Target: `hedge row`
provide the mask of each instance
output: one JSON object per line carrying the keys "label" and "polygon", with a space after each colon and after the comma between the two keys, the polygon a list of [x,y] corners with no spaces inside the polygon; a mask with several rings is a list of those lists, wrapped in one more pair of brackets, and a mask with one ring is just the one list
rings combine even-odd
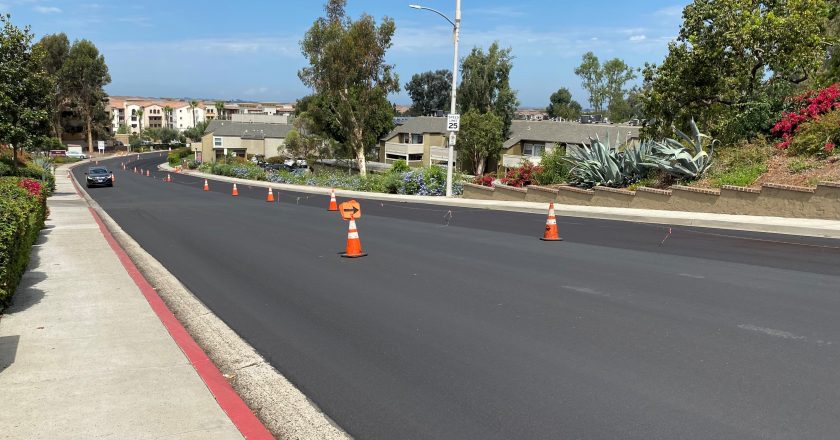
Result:
{"label": "hedge row", "polygon": [[50,191],[47,183],[29,178],[15,177],[0,177],[0,310],[9,305],[12,296],[28,264],[30,250],[44,224],[47,213],[46,199]]}
{"label": "hedge row", "polygon": [[177,148],[168,153],[168,163],[172,166],[177,166],[181,164],[181,160],[191,155],[192,154],[190,148],[186,147]]}

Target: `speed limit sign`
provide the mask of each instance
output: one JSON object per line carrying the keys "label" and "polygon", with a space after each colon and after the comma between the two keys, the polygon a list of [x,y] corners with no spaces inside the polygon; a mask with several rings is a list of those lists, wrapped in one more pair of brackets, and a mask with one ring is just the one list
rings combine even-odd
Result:
{"label": "speed limit sign", "polygon": [[458,132],[460,127],[460,114],[449,114],[447,118],[447,131],[454,132]]}

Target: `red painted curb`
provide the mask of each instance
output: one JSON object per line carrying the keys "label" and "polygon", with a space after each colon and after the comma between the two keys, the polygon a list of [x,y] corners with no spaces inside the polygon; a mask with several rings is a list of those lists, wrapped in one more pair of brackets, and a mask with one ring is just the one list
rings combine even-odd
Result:
{"label": "red painted curb", "polygon": [[[99,227],[102,234],[128,273],[149,303],[151,307],[168,331],[173,339],[188,359],[208,388],[220,406],[240,432],[247,439],[275,439],[272,435],[251,411],[217,368],[168,308],[150,284],[140,272],[121,246],[114,238],[94,209],[88,208]],[[78,193],[79,191],[75,179],[71,179]]]}

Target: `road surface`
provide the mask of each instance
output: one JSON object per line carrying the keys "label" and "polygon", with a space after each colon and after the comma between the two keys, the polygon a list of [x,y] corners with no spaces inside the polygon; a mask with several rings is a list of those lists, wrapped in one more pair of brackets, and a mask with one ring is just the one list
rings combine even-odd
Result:
{"label": "road surface", "polygon": [[[350,434],[361,439],[676,439],[837,439],[840,422],[840,241],[679,227],[666,240],[667,226],[560,217],[558,223],[563,242],[541,242],[545,216],[458,208],[361,200],[362,214],[357,227],[368,258],[342,259],[348,224],[326,209],[328,197],[281,191],[278,204],[265,203],[265,189],[239,185],[240,197],[230,197],[230,184],[210,181],[212,192],[202,192],[200,179],[172,173],[174,183],[162,183],[164,172],[145,177],[117,170],[117,187],[89,190],[94,199],[138,242]],[[128,165],[151,168],[165,159],[147,156]],[[117,169],[121,158],[106,163]]]}

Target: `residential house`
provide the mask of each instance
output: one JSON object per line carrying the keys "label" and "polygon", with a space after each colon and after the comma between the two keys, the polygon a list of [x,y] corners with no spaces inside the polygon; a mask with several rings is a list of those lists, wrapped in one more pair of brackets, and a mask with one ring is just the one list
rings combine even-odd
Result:
{"label": "residential house", "polygon": [[411,166],[415,167],[428,166],[432,164],[444,164],[448,162],[448,134],[446,130],[446,118],[438,117],[417,117],[404,119],[403,123],[397,126],[389,133],[380,139],[379,152],[379,162],[391,164],[398,160],[404,160]]}
{"label": "residential house", "polygon": [[591,137],[598,136],[603,139],[609,137],[614,140],[618,139],[622,142],[637,140],[639,136],[639,127],[611,125],[596,126],[571,122],[533,121],[513,120],[510,135],[503,145],[503,152],[498,165],[499,171],[509,168],[520,167],[525,160],[535,164],[539,164],[544,153],[559,147],[564,148],[569,145],[589,145]]}
{"label": "residential house", "polygon": [[245,157],[253,155],[258,155],[268,158],[281,155],[284,149],[285,139],[289,131],[294,127],[290,124],[243,122],[220,120],[210,120],[201,142],[201,158],[205,161],[215,161],[230,154],[240,157]]}

